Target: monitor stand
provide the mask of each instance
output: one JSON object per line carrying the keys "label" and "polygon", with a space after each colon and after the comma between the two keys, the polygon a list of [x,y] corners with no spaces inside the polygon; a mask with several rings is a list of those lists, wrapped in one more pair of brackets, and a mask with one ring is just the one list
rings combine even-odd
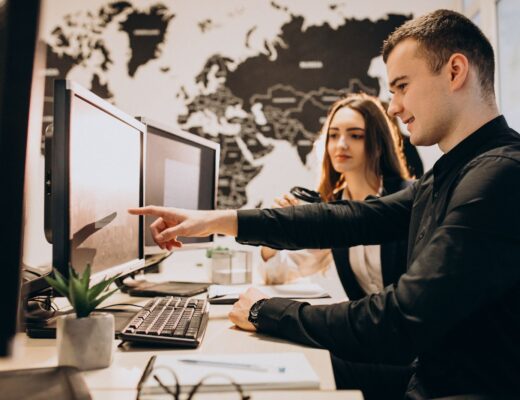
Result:
{"label": "monitor stand", "polygon": [[162,252],[154,254],[146,254],[145,257],[145,265],[143,271],[145,273],[150,273],[159,272],[159,264],[171,255],[174,253],[170,251],[166,251],[168,252]]}
{"label": "monitor stand", "polygon": [[[142,279],[137,280],[133,278],[133,274],[116,280],[116,284],[122,292],[131,296],[140,297],[173,296],[189,297],[206,292],[211,283],[207,282],[188,282],[176,281],[152,282]],[[172,251],[155,254],[145,255],[145,266],[141,271],[145,273],[158,273],[160,263],[172,254]]]}

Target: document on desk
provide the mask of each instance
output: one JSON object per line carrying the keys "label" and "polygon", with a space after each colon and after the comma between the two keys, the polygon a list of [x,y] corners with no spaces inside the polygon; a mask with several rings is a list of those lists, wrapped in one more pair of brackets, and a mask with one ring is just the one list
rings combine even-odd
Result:
{"label": "document on desk", "polygon": [[[209,392],[228,391],[235,390],[229,379],[230,378],[245,390],[302,389],[319,389],[320,383],[318,377],[303,353],[290,352],[286,353],[253,353],[198,355],[157,355],[154,368],[154,372],[165,385],[174,389],[174,382],[170,370],[174,371],[178,378],[182,393],[188,391],[209,375],[215,374],[215,376],[206,378],[199,391]],[[164,393],[164,390],[160,387],[155,379],[148,379],[142,388],[142,394],[150,395]]]}
{"label": "document on desk", "polygon": [[211,304],[232,304],[237,301],[240,294],[244,292],[249,288],[253,286],[257,288],[270,297],[278,297],[296,299],[308,299],[327,298],[331,296],[319,285],[312,283],[290,283],[292,284],[274,285],[211,285],[208,289],[208,299]]}

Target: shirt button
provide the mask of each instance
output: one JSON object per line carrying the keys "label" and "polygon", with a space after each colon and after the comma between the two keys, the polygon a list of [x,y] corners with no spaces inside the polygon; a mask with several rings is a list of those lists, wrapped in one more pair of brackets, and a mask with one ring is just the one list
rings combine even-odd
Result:
{"label": "shirt button", "polygon": [[424,231],[422,232],[418,235],[418,240],[422,240],[425,234]]}
{"label": "shirt button", "polygon": [[432,196],[433,200],[437,199],[438,195],[438,192],[436,191],[435,190],[432,194]]}

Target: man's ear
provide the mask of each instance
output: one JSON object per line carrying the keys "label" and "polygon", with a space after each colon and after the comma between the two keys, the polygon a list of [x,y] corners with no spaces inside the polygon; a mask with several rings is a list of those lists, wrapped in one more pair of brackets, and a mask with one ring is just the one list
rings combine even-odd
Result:
{"label": "man's ear", "polygon": [[460,90],[464,86],[468,79],[469,75],[469,62],[467,58],[464,54],[460,53],[453,53],[446,65],[450,78],[450,86],[453,91]]}

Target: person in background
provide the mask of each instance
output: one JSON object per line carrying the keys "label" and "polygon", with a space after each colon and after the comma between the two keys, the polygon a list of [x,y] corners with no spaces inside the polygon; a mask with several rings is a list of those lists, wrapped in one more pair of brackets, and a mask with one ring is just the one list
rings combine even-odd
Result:
{"label": "person in background", "polygon": [[[405,188],[411,183],[402,152],[399,134],[390,126],[386,113],[377,98],[364,94],[351,94],[337,101],[331,106],[322,130],[325,140],[325,145],[321,175],[318,191],[323,201],[351,200],[360,201],[393,193]],[[396,282],[406,270],[407,240],[399,240],[376,245],[303,250],[297,251],[279,251],[266,247],[261,248],[262,261],[260,268],[266,284],[280,284],[321,271],[326,271],[334,263],[343,287],[350,300],[360,299],[366,295],[379,292],[386,286]],[[292,194],[288,194],[276,201],[278,206],[282,207],[301,204]]]}

